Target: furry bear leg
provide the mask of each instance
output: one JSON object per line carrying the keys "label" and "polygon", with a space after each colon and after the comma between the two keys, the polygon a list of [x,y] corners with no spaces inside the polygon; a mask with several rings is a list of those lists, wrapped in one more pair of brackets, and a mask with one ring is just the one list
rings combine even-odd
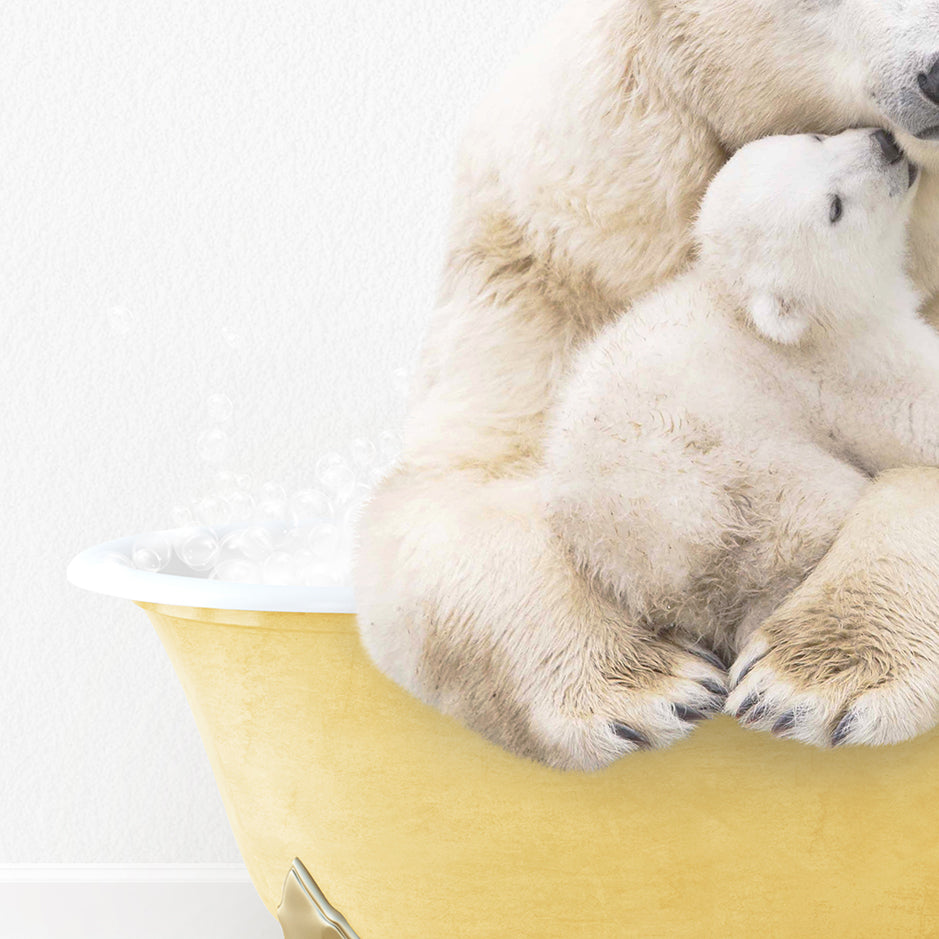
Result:
{"label": "furry bear leg", "polygon": [[754,729],[767,730],[822,747],[844,744],[892,744],[932,729],[939,719],[939,468],[912,467],[884,472],[856,505],[827,555],[807,579],[746,641],[730,672],[733,689],[724,709]]}
{"label": "furry bear leg", "polygon": [[596,769],[636,749],[665,746],[691,732],[697,721],[722,707],[726,679],[723,663],[707,650],[627,621],[624,612],[579,575],[561,541],[549,530],[538,480],[529,476],[491,478],[480,472],[419,470],[404,464],[383,481],[363,513],[355,585],[359,622],[364,645],[380,669],[412,693],[513,752],[559,768]]}

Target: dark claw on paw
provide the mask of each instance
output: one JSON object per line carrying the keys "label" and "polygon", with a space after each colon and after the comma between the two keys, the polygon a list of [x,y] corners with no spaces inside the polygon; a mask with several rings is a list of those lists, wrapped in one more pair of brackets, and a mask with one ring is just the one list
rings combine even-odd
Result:
{"label": "dark claw on paw", "polygon": [[735,719],[741,719],[757,702],[760,697],[756,694],[752,694],[746,697],[734,714]]}
{"label": "dark claw on paw", "polygon": [[725,671],[727,667],[726,663],[715,653],[709,650],[703,649],[699,647],[690,647],[688,651],[697,656],[703,659],[722,671]]}
{"label": "dark claw on paw", "polygon": [[651,746],[650,742],[646,736],[640,732],[624,724],[613,722],[611,726],[615,734],[621,738],[636,743],[641,747],[647,748]]}
{"label": "dark claw on paw", "polygon": [[700,705],[700,709],[706,713],[706,716],[710,717],[722,713],[726,697],[722,695],[722,696],[713,698],[710,700]]}
{"label": "dark claw on paw", "polygon": [[722,697],[726,697],[728,690],[720,683],[713,679],[708,678],[699,680],[699,683],[708,690],[717,695]]}
{"label": "dark claw on paw", "polygon": [[691,722],[695,722],[703,720],[708,716],[705,712],[679,704],[674,704],[673,708],[678,717],[682,720]]}
{"label": "dark claw on paw", "polygon": [[768,650],[752,659],[744,668],[739,675],[734,685],[735,688],[746,676],[758,662],[768,654]]}
{"label": "dark claw on paw", "polygon": [[791,729],[795,724],[795,717],[794,712],[789,711],[777,720],[777,721],[772,728],[772,733],[777,734],[783,733]]}
{"label": "dark claw on paw", "polygon": [[768,705],[762,702],[747,713],[744,718],[745,723],[750,724],[758,722],[766,716],[769,711]]}
{"label": "dark claw on paw", "polygon": [[842,744],[852,729],[855,719],[853,714],[849,712],[842,717],[832,734],[831,743],[833,747]]}

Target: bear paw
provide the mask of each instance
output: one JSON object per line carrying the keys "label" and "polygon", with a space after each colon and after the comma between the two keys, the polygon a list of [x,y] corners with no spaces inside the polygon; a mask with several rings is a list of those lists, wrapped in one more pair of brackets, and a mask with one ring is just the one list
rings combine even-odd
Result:
{"label": "bear paw", "polygon": [[937,677],[916,666],[912,650],[906,656],[886,654],[882,645],[865,642],[863,636],[834,634],[826,640],[813,631],[787,633],[774,632],[771,624],[758,629],[746,643],[729,672],[731,690],[723,710],[749,729],[763,730],[820,747],[832,747],[845,744],[887,745],[905,741],[933,727],[937,719]]}
{"label": "bear paw", "polygon": [[634,648],[628,660],[604,664],[592,680],[576,689],[569,689],[565,706],[560,710],[533,708],[541,738],[550,741],[554,756],[549,762],[560,768],[598,769],[634,751],[667,747],[691,733],[699,722],[720,712],[727,695],[726,666],[713,652],[695,645],[685,646],[670,642],[654,641],[645,646],[643,660],[636,661]]}

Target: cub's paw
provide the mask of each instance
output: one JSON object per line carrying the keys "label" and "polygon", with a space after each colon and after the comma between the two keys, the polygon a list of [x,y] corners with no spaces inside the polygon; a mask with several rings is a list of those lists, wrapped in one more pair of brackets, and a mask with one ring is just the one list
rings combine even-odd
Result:
{"label": "cub's paw", "polygon": [[727,693],[727,676],[724,663],[713,653],[701,647],[651,639],[647,643],[601,664],[590,679],[567,691],[563,706],[559,710],[534,708],[534,725],[541,739],[550,741],[552,757],[547,761],[560,768],[598,769],[631,752],[666,747],[691,733],[700,721],[721,712]]}
{"label": "cub's paw", "polygon": [[914,649],[904,650],[869,631],[846,629],[821,633],[810,628],[803,631],[790,622],[786,631],[774,627],[772,619],[752,635],[729,670],[730,691],[723,710],[736,718],[743,726],[822,747],[850,744],[883,745],[905,741],[933,727],[937,720],[937,677],[924,662],[917,662]]}

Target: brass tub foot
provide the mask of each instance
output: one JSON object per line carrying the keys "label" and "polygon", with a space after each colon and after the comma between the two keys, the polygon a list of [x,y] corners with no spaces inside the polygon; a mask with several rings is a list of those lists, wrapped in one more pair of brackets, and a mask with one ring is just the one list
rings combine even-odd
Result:
{"label": "brass tub foot", "polygon": [[278,907],[278,917],[285,939],[360,939],[342,915],[331,906],[301,861],[295,858],[285,880],[281,901]]}

